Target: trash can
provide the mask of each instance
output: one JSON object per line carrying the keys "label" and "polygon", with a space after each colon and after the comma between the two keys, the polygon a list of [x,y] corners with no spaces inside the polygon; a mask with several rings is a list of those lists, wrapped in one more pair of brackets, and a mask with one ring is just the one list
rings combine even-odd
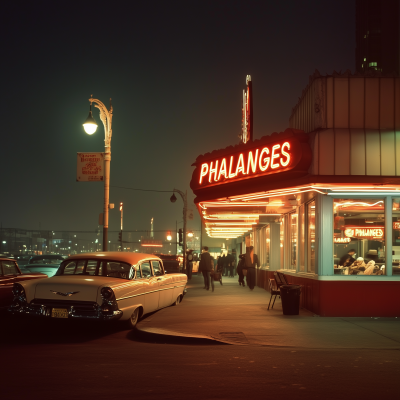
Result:
{"label": "trash can", "polygon": [[281,285],[280,288],[280,292],[282,304],[283,314],[286,315],[299,315],[300,299],[301,290],[301,286],[297,285]]}

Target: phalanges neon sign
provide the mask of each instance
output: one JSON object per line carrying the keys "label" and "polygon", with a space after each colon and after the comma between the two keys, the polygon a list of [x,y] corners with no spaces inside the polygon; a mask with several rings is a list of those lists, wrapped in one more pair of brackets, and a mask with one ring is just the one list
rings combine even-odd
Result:
{"label": "phalanges neon sign", "polygon": [[291,143],[287,141],[282,144],[277,144],[270,146],[266,146],[259,149],[252,150],[228,157],[224,157],[213,161],[202,163],[200,173],[199,185],[206,181],[209,183],[219,182],[222,179],[227,180],[238,177],[258,174],[269,171],[274,172],[279,172],[279,170],[288,166],[291,160]]}
{"label": "phalanges neon sign", "polygon": [[270,175],[274,175],[288,171],[293,171],[290,176],[295,177],[306,174],[312,159],[312,154],[307,135],[302,131],[292,129],[288,129],[284,132],[264,137],[260,139],[214,151],[198,157],[194,164],[196,168],[192,175],[191,187],[194,191],[205,188],[217,185],[233,183],[251,178],[262,179]]}
{"label": "phalanges neon sign", "polygon": [[349,238],[353,237],[364,238],[383,238],[384,236],[384,227],[376,226],[372,227],[358,226],[345,226],[344,231],[344,235]]}

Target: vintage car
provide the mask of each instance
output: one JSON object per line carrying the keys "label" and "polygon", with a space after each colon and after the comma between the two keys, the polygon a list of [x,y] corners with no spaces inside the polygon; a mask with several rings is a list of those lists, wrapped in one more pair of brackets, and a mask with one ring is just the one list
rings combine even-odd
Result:
{"label": "vintage car", "polygon": [[24,281],[31,280],[35,280],[43,278],[47,278],[47,275],[40,273],[29,273],[23,274],[19,268],[15,259],[5,258],[0,258],[0,309],[7,309],[11,304],[13,300],[13,287],[14,283]]}
{"label": "vintage car", "polygon": [[39,282],[26,282],[16,283],[13,288],[14,300],[9,310],[14,314],[23,314],[50,319],[55,318],[100,320],[104,321],[113,320],[123,320],[128,327],[133,328],[141,316],[161,308],[179,304],[186,292],[187,276],[179,273],[165,274],[162,260],[154,255],[126,252],[99,252],[73,255],[63,261],[55,276]]}

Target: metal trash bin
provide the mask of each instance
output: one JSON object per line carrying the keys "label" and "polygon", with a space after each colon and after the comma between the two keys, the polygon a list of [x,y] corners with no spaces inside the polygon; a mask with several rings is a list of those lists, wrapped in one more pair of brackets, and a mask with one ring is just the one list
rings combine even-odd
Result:
{"label": "metal trash bin", "polygon": [[283,314],[286,315],[299,315],[300,299],[301,290],[301,286],[297,285],[280,285],[280,292],[282,304]]}

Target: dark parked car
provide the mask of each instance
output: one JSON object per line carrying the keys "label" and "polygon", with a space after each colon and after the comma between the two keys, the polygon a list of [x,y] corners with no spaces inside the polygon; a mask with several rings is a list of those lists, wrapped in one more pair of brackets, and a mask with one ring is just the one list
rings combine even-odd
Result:
{"label": "dark parked car", "polygon": [[38,255],[30,257],[29,263],[23,266],[22,271],[26,273],[36,273],[38,272],[46,274],[49,278],[55,275],[61,263],[66,257],[61,255]]}
{"label": "dark parked car", "polygon": [[0,258],[0,310],[6,308],[11,305],[13,298],[12,288],[14,283],[19,282],[25,280],[29,280],[36,279],[47,278],[47,275],[42,273],[22,273],[14,259],[6,258]]}

